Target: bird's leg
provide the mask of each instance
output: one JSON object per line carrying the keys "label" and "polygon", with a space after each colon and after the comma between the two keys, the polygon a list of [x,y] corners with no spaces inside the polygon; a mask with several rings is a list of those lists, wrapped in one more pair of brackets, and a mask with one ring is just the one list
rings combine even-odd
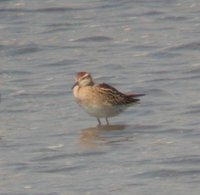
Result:
{"label": "bird's leg", "polygon": [[98,126],[101,126],[101,122],[99,118],[97,118],[98,124]]}
{"label": "bird's leg", "polygon": [[105,118],[106,120],[107,125],[109,125],[109,122],[107,117]]}

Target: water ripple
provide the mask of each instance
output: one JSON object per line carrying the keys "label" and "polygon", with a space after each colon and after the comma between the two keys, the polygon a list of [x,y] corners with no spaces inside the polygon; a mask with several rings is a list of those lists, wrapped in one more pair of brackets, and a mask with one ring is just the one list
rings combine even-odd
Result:
{"label": "water ripple", "polygon": [[86,37],[74,40],[77,42],[101,42],[114,40],[110,37],[106,36],[92,36],[90,37]]}
{"label": "water ripple", "polygon": [[55,12],[61,12],[74,11],[78,11],[87,9],[88,8],[80,7],[76,6],[78,7],[52,7],[42,8],[32,9],[28,8],[24,9],[20,8],[16,8],[0,9],[1,14],[3,12],[29,12],[27,13],[36,12],[42,12],[46,13],[45,12],[49,13],[50,11],[50,13]]}
{"label": "water ripple", "polygon": [[64,60],[58,61],[50,63],[44,64],[40,64],[39,66],[43,67],[41,66],[48,67],[57,67],[55,68],[60,67],[65,66],[63,67],[67,66],[81,62],[77,59],[66,59]]}
{"label": "water ripple", "polygon": [[166,50],[162,51],[161,51],[150,53],[149,56],[163,58],[173,58],[183,55],[178,53],[173,52],[173,53]]}
{"label": "water ripple", "polygon": [[53,168],[55,169],[51,168],[43,168],[43,167],[38,169],[37,172],[50,173],[62,173],[64,174],[70,172],[68,171],[80,170],[84,168],[85,167],[81,165],[79,166],[73,166],[65,167]]}
{"label": "water ripple", "polygon": [[198,155],[189,155],[185,156],[181,156],[169,158],[162,160],[160,160],[162,161],[157,163],[166,164],[173,164],[177,165],[175,164],[181,165],[179,164],[184,165],[190,165],[188,166],[195,165],[199,165],[200,163],[200,156]]}
{"label": "water ripple", "polygon": [[181,45],[171,47],[166,50],[170,51],[174,51],[187,50],[200,50],[200,42],[196,41],[198,42],[192,42],[185,44],[186,43],[183,44],[179,44]]}
{"label": "water ripple", "polygon": [[135,177],[149,178],[153,179],[151,178],[175,178],[179,177],[194,176],[200,175],[200,169],[183,170],[171,169],[160,169],[162,170],[149,171],[139,174],[135,175]]}
{"label": "water ripple", "polygon": [[187,17],[183,16],[165,16],[165,17],[158,19],[162,21],[162,20],[165,21],[163,20],[176,21],[184,21],[188,19]]}
{"label": "water ripple", "polygon": [[11,47],[13,48],[9,50],[9,55],[18,55],[16,56],[26,54],[33,53],[41,51],[42,48],[40,48],[42,47],[36,44],[28,44],[26,45],[18,45]]}

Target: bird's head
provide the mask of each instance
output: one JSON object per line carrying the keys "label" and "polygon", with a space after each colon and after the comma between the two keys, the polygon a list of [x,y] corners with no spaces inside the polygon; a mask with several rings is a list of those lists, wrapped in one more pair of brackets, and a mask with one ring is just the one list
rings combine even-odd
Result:
{"label": "bird's head", "polygon": [[86,72],[78,72],[75,77],[75,78],[77,85],[79,85],[81,87],[89,86],[94,85],[93,79],[92,78],[90,74]]}

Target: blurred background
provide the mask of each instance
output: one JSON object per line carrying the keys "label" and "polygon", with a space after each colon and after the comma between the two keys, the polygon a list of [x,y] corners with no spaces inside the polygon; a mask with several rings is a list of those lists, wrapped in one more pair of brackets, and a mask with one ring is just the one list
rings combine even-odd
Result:
{"label": "blurred background", "polygon": [[[65,195],[92,194],[130,194],[195,195],[200,193],[200,152],[200,97],[200,54],[200,2],[196,0],[84,0],[0,0],[0,93],[1,97],[0,114],[0,194],[61,194]],[[89,116],[81,110],[74,100],[71,91],[74,81],[74,74],[79,71],[87,71],[91,73],[97,82],[105,82],[112,85],[123,92],[134,92],[147,94],[141,100],[140,104],[129,109],[121,115],[110,119],[111,126],[98,128],[96,119]]]}

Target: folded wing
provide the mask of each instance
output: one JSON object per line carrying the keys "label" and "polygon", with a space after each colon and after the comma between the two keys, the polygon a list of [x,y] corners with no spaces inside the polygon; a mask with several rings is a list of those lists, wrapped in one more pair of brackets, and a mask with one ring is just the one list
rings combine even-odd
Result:
{"label": "folded wing", "polygon": [[143,94],[125,94],[119,91],[113,87],[107,84],[103,83],[102,84],[98,84],[97,87],[99,90],[99,95],[100,95],[102,99],[103,97],[105,101],[113,105],[127,105],[133,104],[139,101],[138,97],[143,96],[145,95]]}

